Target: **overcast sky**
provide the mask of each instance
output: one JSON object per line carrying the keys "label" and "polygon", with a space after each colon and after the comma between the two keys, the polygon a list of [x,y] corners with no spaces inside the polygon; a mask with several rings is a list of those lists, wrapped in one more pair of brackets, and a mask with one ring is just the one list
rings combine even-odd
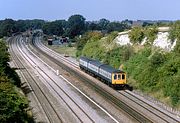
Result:
{"label": "overcast sky", "polygon": [[16,20],[19,19],[33,19],[56,20],[65,19],[67,20],[70,16],[75,14],[79,14],[83,16],[88,20],[92,21],[93,20],[98,20],[102,18],[105,18],[112,21],[120,21],[125,19],[138,20],[136,19],[145,20],[179,20],[180,18],[180,0],[0,0],[0,19],[11,18]]}

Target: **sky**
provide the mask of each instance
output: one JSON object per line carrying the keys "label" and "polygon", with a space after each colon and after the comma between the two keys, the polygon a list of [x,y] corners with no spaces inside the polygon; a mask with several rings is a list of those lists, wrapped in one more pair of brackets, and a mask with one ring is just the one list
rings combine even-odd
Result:
{"label": "sky", "polygon": [[63,19],[67,20],[70,16],[75,14],[79,14],[86,18],[87,21],[96,21],[103,18],[107,19],[111,21],[121,21],[126,19],[133,20],[180,20],[180,0],[0,0],[0,20],[6,19],[7,18],[11,18],[16,20],[21,19],[41,19],[50,21]]}

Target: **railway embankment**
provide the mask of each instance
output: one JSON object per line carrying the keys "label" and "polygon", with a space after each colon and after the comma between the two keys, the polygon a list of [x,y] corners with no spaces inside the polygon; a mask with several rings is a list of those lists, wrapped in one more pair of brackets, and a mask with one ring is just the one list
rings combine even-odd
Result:
{"label": "railway embankment", "polygon": [[128,77],[128,81],[135,89],[144,93],[158,100],[167,106],[173,107],[174,110],[177,111],[180,109],[180,101],[179,103],[180,97],[179,89],[180,83],[180,56],[179,47],[180,43],[179,28],[180,27],[179,20],[170,27],[156,28],[158,27],[140,28],[135,28],[130,31],[118,33],[114,32],[110,34],[103,37],[100,32],[91,32],[87,33],[77,40],[79,42],[77,45],[77,51],[76,56],[85,56],[97,59],[116,68],[120,68],[127,72]]}

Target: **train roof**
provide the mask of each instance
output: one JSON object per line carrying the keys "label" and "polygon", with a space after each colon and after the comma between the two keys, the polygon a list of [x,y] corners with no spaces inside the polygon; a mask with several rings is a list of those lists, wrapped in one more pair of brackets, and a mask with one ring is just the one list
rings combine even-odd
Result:
{"label": "train roof", "polygon": [[112,67],[106,64],[101,63],[100,61],[91,59],[84,56],[82,56],[79,58],[94,65],[101,68],[102,69],[108,72],[113,73],[125,73],[121,70],[119,70]]}
{"label": "train roof", "polygon": [[102,65],[104,64],[97,60],[91,60],[89,63],[94,65],[98,67]]}
{"label": "train roof", "polygon": [[92,60],[86,57],[82,56],[79,58],[81,59],[88,62],[89,61],[90,61]]}
{"label": "train roof", "polygon": [[119,70],[112,67],[106,64],[104,64],[100,66],[100,68],[108,72],[113,73],[125,73],[121,70]]}

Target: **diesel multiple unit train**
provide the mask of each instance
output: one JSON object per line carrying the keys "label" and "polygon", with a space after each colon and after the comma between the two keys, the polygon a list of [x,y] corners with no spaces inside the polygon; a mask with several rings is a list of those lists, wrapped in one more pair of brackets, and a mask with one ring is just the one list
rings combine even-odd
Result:
{"label": "diesel multiple unit train", "polygon": [[84,70],[84,71],[89,73],[95,77],[96,77],[103,81],[104,82],[105,82],[110,86],[114,88],[123,89],[127,89],[132,90],[132,86],[131,88],[127,83],[126,73],[120,70],[118,70],[108,65],[102,63],[97,60],[95,60],[85,57],[80,57],[79,62],[80,69]]}

